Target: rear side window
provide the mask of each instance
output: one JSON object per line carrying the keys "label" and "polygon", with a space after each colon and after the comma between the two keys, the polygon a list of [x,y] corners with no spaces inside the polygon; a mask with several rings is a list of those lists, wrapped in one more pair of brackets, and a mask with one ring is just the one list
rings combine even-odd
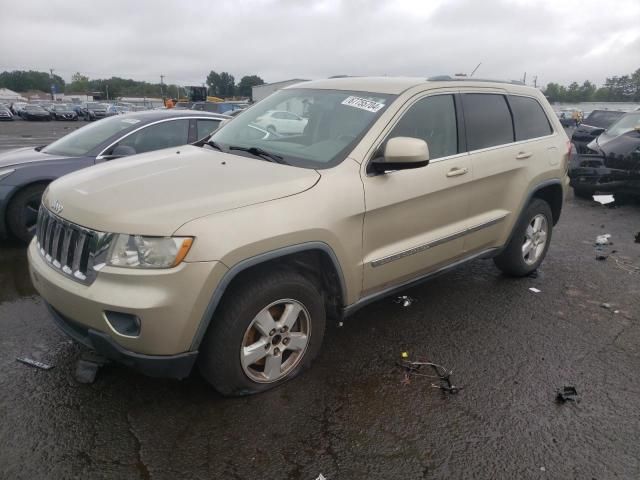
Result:
{"label": "rear side window", "polygon": [[505,97],[498,94],[462,94],[468,150],[475,150],[514,142],[514,133],[511,115]]}
{"label": "rear side window", "polygon": [[516,141],[525,140],[545,136],[553,133],[547,117],[539,103],[533,98],[518,96],[509,96],[509,102],[512,112],[514,121]]}
{"label": "rear side window", "polygon": [[427,142],[431,159],[443,157],[458,153],[456,113],[453,95],[437,95],[423,98],[411,106],[395,126],[387,139],[398,137],[411,137],[423,139]]}

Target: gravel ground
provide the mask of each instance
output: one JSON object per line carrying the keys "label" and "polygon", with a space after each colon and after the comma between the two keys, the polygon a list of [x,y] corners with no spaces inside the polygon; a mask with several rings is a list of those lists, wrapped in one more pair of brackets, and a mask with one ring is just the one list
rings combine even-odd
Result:
{"label": "gravel ground", "polygon": [[[254,397],[223,399],[196,374],[182,382],[147,378],[120,366],[104,367],[93,385],[77,384],[72,373],[81,350],[58,332],[28,280],[24,247],[9,243],[0,246],[0,479],[70,478],[195,479],[315,479],[322,473],[326,479],[439,479],[443,478],[570,479],[640,479],[640,270],[640,246],[633,238],[640,230],[640,204],[612,208],[572,198],[567,201],[546,260],[536,278],[510,279],[501,275],[491,261],[477,261],[404,293],[417,300],[407,309],[387,298],[371,305],[327,332],[323,350],[310,372],[275,390]],[[431,387],[432,379],[412,377],[407,385],[395,364],[404,350],[413,358],[428,358],[454,370],[453,381],[464,388],[455,396]],[[595,260],[594,237],[609,232],[617,252],[603,261]],[[557,387],[573,384],[579,393],[579,403],[558,404],[554,398]],[[47,371],[20,364],[14,358],[25,355],[55,365]]]}

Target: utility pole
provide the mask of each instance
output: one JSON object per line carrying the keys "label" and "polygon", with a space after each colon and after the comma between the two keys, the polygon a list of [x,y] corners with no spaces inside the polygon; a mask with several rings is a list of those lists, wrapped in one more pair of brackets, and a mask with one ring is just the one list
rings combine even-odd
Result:
{"label": "utility pole", "polygon": [[526,78],[527,74],[528,73],[524,72],[523,81],[523,82],[526,86]]}
{"label": "utility pole", "polygon": [[161,91],[161,97],[164,98],[164,90],[163,92],[164,77],[165,77],[162,73],[160,76],[161,83],[160,81]]}
{"label": "utility pole", "polygon": [[537,76],[538,75],[534,76],[533,83],[534,83],[534,87],[537,88]]}
{"label": "utility pole", "polygon": [[109,100],[109,95],[108,84],[105,84],[106,89],[106,93],[107,101]]}
{"label": "utility pole", "polygon": [[481,65],[481,61],[474,69],[469,76],[470,77],[472,77],[474,74],[478,69]]}
{"label": "utility pole", "polygon": [[51,89],[51,98],[54,102],[55,100],[55,90],[53,80],[53,75],[54,69],[52,68],[50,68]]}

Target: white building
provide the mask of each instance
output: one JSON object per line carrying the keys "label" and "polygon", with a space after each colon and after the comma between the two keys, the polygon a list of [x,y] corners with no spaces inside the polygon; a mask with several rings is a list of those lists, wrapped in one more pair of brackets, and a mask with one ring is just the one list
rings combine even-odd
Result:
{"label": "white building", "polygon": [[252,87],[252,101],[257,102],[265,98],[275,92],[285,87],[299,83],[309,81],[305,79],[292,79],[288,80],[255,86]]}
{"label": "white building", "polygon": [[25,102],[28,100],[19,94],[11,90],[4,88],[0,88],[0,102],[5,102],[9,103],[18,102]]}

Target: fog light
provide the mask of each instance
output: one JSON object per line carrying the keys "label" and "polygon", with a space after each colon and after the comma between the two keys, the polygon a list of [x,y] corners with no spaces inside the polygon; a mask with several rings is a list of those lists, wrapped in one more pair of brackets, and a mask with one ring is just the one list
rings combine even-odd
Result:
{"label": "fog light", "polygon": [[135,337],[139,336],[141,327],[140,319],[134,315],[125,313],[112,311],[105,311],[104,315],[109,325],[114,331],[120,335],[130,337]]}

